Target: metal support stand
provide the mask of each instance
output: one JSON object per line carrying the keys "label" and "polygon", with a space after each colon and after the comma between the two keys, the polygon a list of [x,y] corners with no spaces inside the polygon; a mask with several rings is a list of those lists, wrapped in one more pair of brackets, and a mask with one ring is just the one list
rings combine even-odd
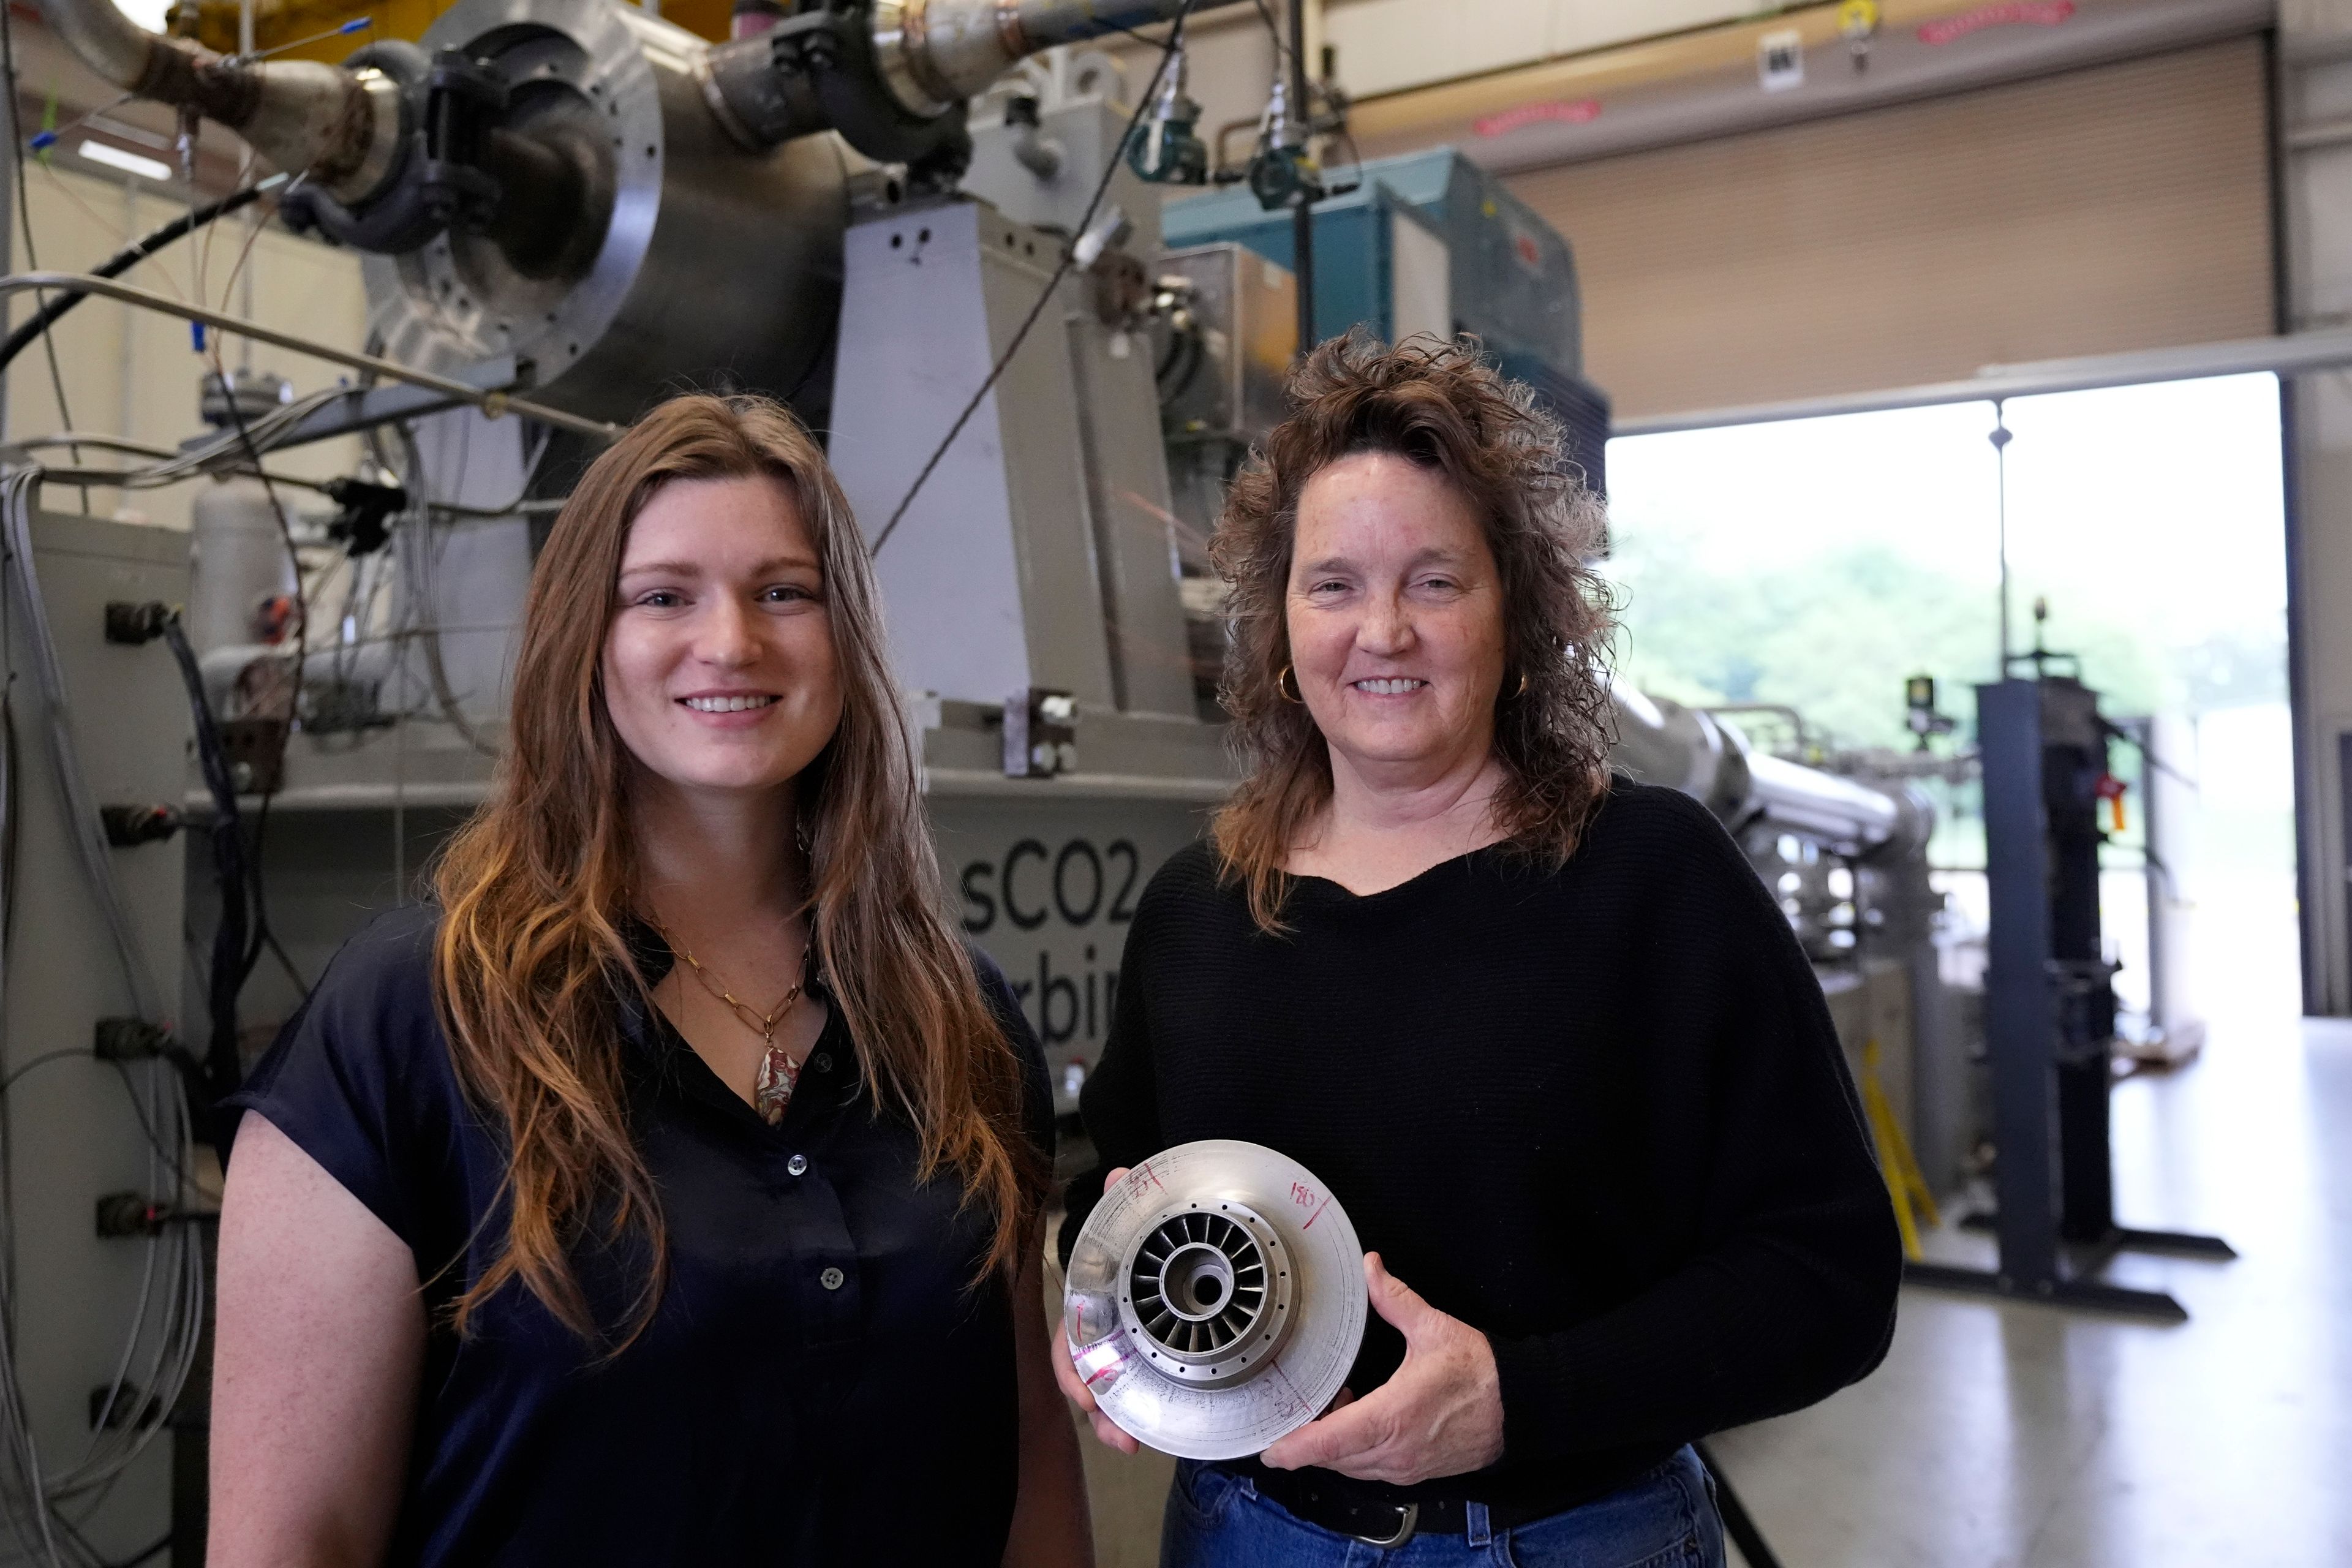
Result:
{"label": "metal support stand", "polygon": [[1692,1445],[1714,1484],[1717,1507],[1726,1532],[1749,1568],[1780,1568],[1780,1563],[1705,1443]]}
{"label": "metal support stand", "polygon": [[[1315,321],[1314,201],[1319,190],[1319,174],[1297,194],[1293,209],[1294,254],[1299,354],[1303,357],[1320,342]],[[1290,0],[1288,19],[1290,37],[1289,105],[1303,142],[1313,120],[1309,109],[1305,0]]]}
{"label": "metal support stand", "polygon": [[1913,1263],[1905,1268],[1906,1283],[2179,1323],[2189,1314],[2169,1293],[2109,1285],[2093,1278],[2118,1250],[2150,1250],[2224,1261],[2237,1255],[2218,1237],[2126,1228],[2115,1223],[2108,1115],[2116,1006],[2111,967],[2103,958],[2098,910],[2098,809],[2107,783],[2106,740],[2095,692],[2072,677],[2047,674],[2048,654],[2036,647],[2033,679],[2007,679],[1978,689],[1990,920],[1985,1024],[1993,1080],[1998,1214],[1977,1222],[1997,1233],[2000,1260],[1994,1270]]}

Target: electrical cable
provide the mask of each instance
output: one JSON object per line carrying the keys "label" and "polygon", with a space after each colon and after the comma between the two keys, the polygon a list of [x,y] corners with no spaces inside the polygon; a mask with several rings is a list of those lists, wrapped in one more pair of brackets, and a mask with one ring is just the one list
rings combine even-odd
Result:
{"label": "electrical cable", "polygon": [[[424,657],[428,686],[446,721],[478,752],[494,758],[499,754],[466,715],[447,676],[441,638],[444,628],[435,617],[417,628],[417,639]],[[415,600],[438,610],[438,550],[428,521],[424,528],[406,531],[408,549],[404,563],[415,577]],[[394,425],[410,463],[403,483],[425,510],[421,521],[436,507],[426,485],[426,464],[412,426],[404,421]],[[462,489],[465,469],[470,455],[469,444],[460,451],[458,483]]]}
{"label": "electrical cable", "polygon": [[1140,120],[1157,100],[1160,84],[1181,42],[1185,23],[1196,0],[1185,0],[1177,14],[1155,70],[1129,117],[1092,194],[1051,277],[985,377],[925,463],[874,542],[869,554],[877,557],[931,475],[1017,354],[1029,333],[1076,265],[1076,246],[1089,231]]}
{"label": "electrical cable", "polygon": [[[296,607],[295,624],[290,632],[294,653],[284,745],[289,750],[300,720],[310,617],[309,598],[302,581],[302,563],[284,502],[261,463],[261,456],[238,402],[236,384],[227,378],[216,342],[211,358],[227,411],[252,469],[258,475],[278,525],[280,540],[290,565]],[[278,781],[274,777],[260,793],[250,853],[253,867],[251,931],[239,980],[248,979],[265,949],[274,954],[306,1001],[312,989],[272,931],[268,914],[264,873],[266,836]]]}
{"label": "electrical cable", "polygon": [[[103,279],[114,279],[161,249],[198,228],[253,203],[286,181],[283,174],[253,184],[201,208],[183,213],[91,268],[89,275]],[[47,333],[57,321],[89,297],[86,292],[68,290],[48,297],[37,311],[0,342],[0,369],[4,369],[33,342]],[[31,256],[28,237],[28,264],[37,265]]]}
{"label": "electrical cable", "polygon": [[40,469],[29,466],[8,474],[0,505],[5,510],[7,563],[24,616],[49,736],[52,765],[69,820],[74,850],[98,897],[137,1016],[159,1025],[163,1016],[158,988],[140,949],[87,782],[68,719],[72,708],[54,642],[32,552],[29,516],[32,494],[39,483]]}
{"label": "electrical cable", "polygon": [[[78,1528],[158,1436],[194,1370],[202,1342],[205,1283],[201,1240],[186,1224],[168,1226],[144,1242],[142,1283],[85,1450],[71,1465],[54,1470],[46,1465],[34,1435],[17,1362],[16,1224],[11,1150],[0,1146],[0,1505],[24,1550],[52,1568],[112,1568]],[[0,617],[24,629],[42,693],[51,756],[72,828],[73,848],[110,929],[121,939],[121,895],[101,846],[94,867],[89,853],[91,808],[64,718],[67,696],[30,548],[29,506],[42,473],[35,467],[9,473],[0,492],[0,537],[10,593],[0,595]],[[172,1207],[184,1207],[194,1126],[190,1096],[173,1063],[166,1059],[138,1079],[130,1064],[114,1064],[146,1144],[146,1191],[169,1194]],[[18,879],[15,851],[18,829],[12,660],[0,691],[0,1001],[11,977],[4,968]],[[0,1081],[0,1139],[7,1138],[24,1081],[34,1071],[94,1051],[51,1050],[20,1063]],[[140,1014],[152,1022],[152,982],[134,948],[124,965]],[[11,655],[16,639],[0,626]]]}
{"label": "electrical cable", "polygon": [[1278,75],[1286,73],[1288,61],[1293,56],[1293,51],[1281,26],[1274,15],[1266,0],[1254,0],[1255,8],[1265,24],[1276,51],[1276,70]]}
{"label": "electrical cable", "polygon": [[215,1096],[232,1091],[238,1077],[237,1008],[244,952],[249,937],[247,902],[252,874],[247,864],[236,787],[218,726],[207,698],[200,667],[177,610],[165,618],[162,635],[179,669],[189,699],[201,773],[213,803],[214,817],[210,833],[221,908],[214,936],[206,991],[211,1031],[205,1057],[205,1075]]}
{"label": "electrical cable", "polygon": [[[19,86],[13,44],[12,7],[0,4],[0,78],[5,78],[13,175],[16,198],[17,222],[23,232],[29,269],[39,269],[30,211],[29,186],[25,175],[21,127],[18,121]],[[45,331],[41,335],[60,421],[69,427],[75,423],[70,414],[54,340]],[[86,516],[91,509],[87,490],[81,493],[82,509]],[[71,456],[78,464],[80,456],[75,451]],[[40,291],[36,291],[37,303],[41,300]]]}

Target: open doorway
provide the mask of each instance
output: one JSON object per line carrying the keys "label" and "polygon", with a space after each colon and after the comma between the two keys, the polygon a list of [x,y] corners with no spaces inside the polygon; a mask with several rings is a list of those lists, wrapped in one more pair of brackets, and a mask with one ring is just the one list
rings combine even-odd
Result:
{"label": "open doorway", "polygon": [[[2168,986],[2176,1014],[2293,1016],[2299,997],[2286,659],[2284,523],[2277,381],[2263,374],[1979,403],[1622,438],[1611,444],[1612,574],[1625,600],[1619,668],[1634,685],[1691,704],[1784,704],[1803,716],[1805,733],[1758,720],[1750,739],[1772,750],[1906,747],[1905,679],[1932,674],[1965,744],[1973,718],[1973,687],[1998,668],[2004,492],[2013,652],[2033,646],[2040,600],[2048,647],[2076,653],[2109,718],[2152,720],[2158,767],[2119,744],[2115,767],[2130,786],[2126,830],[2106,847],[2102,905],[2121,998],[2147,1028],[2151,891],[2142,827],[2151,779],[2171,811],[2152,891],[2168,932]],[[1981,833],[1968,784],[1937,781],[1941,823],[1931,852],[1959,925],[1984,920]],[[1998,420],[2010,433],[2004,459],[1990,438]]]}

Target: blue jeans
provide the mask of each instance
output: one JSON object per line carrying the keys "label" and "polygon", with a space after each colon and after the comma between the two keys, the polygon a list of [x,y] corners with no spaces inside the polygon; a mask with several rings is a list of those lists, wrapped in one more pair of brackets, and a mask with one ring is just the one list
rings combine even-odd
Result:
{"label": "blue jeans", "polygon": [[1181,1462],[1163,1520],[1161,1568],[1726,1568],[1724,1540],[1710,1483],[1695,1452],[1686,1447],[1664,1463],[1606,1498],[1511,1529],[1489,1529],[1483,1507],[1472,1506],[1466,1535],[1421,1535],[1396,1548],[1384,1549],[1304,1522],[1257,1491],[1250,1480],[1194,1461]]}

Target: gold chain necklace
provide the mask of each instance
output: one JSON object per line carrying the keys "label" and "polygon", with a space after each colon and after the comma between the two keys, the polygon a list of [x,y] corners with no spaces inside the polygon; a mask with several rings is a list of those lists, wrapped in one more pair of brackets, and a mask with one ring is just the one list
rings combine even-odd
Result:
{"label": "gold chain necklace", "polygon": [[656,931],[709,994],[723,1004],[740,1021],[762,1037],[763,1055],[754,1084],[754,1108],[768,1126],[779,1126],[795,1089],[800,1070],[785,1047],[775,1044],[774,1030],[803,994],[808,952],[803,948],[802,975],[772,1010],[765,1013],[733,996],[686,946],[677,942],[659,921],[648,919]]}

